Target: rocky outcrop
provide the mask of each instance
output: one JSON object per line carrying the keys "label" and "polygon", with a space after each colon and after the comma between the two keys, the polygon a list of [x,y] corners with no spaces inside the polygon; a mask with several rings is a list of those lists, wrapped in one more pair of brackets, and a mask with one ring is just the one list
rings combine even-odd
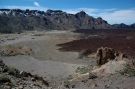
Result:
{"label": "rocky outcrop", "polygon": [[43,80],[45,79],[36,75],[32,75],[31,73],[26,72],[17,70],[17,69],[9,67],[3,63],[3,62],[0,58],[0,89],[47,89],[45,88],[49,87],[49,83],[45,80]]}
{"label": "rocky outcrop", "polygon": [[[46,12],[37,10],[33,10],[25,9],[27,10],[13,9],[0,9],[0,32],[10,33],[11,32],[21,32],[25,30],[67,30],[84,29],[110,29],[111,27],[111,25],[106,22],[108,21],[106,21],[99,17],[100,18],[95,18],[91,16],[90,16],[83,11],[79,12],[75,14],[71,14],[64,12],[60,10],[47,10]],[[10,31],[9,29],[10,27]]]}
{"label": "rocky outcrop", "polygon": [[112,48],[104,47],[102,47],[98,49],[96,54],[97,58],[97,65],[102,65],[106,63],[111,60],[114,60],[118,55],[119,57],[120,53]]}
{"label": "rocky outcrop", "polygon": [[105,64],[100,66],[100,67],[93,70],[92,69],[92,73],[96,74],[98,76],[107,76],[108,75],[117,73],[123,70],[123,68],[124,70],[127,63],[125,60],[117,60],[119,61],[113,60],[111,60]]}

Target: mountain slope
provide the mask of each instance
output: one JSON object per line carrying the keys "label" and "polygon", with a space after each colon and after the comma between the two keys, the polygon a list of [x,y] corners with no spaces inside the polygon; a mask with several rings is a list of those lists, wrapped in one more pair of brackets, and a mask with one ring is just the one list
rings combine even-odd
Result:
{"label": "mountain slope", "polygon": [[83,11],[79,12],[75,14],[71,14],[64,12],[60,10],[47,10],[46,12],[42,11],[34,10],[25,9],[27,10],[13,9],[0,9],[0,32],[10,33],[11,32],[20,32],[24,30],[67,30],[84,29],[108,29],[113,27],[111,25],[106,22],[108,21],[106,21],[99,17],[100,18],[94,18],[91,16],[90,16]]}

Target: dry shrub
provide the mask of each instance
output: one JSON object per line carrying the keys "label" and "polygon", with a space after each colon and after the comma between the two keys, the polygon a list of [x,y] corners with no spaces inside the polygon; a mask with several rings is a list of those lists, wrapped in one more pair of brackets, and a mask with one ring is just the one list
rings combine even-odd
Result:
{"label": "dry shrub", "polygon": [[8,46],[0,47],[0,55],[3,56],[9,56],[22,55],[30,55],[32,53],[32,49],[24,46],[20,46],[16,47],[11,45],[6,45]]}

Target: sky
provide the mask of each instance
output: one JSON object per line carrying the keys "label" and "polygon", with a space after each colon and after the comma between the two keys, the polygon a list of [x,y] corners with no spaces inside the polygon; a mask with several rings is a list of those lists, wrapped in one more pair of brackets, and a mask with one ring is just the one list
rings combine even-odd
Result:
{"label": "sky", "polygon": [[65,12],[74,14],[78,12],[83,10],[84,11],[91,16],[96,17],[94,18],[101,17],[109,22],[107,23],[113,24],[117,24],[121,23],[130,24],[135,23],[135,0],[0,0],[0,8],[4,8],[15,9],[17,8],[22,9],[35,9],[45,11],[48,9],[61,10],[65,11]]}

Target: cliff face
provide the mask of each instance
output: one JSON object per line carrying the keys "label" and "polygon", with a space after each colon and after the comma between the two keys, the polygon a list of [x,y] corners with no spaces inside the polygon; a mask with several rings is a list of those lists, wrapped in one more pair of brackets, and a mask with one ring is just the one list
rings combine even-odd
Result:
{"label": "cliff face", "polygon": [[27,10],[13,9],[0,9],[0,32],[20,32],[24,30],[67,30],[84,29],[109,29],[113,27],[111,25],[106,22],[108,21],[106,21],[99,17],[100,18],[95,18],[91,16],[90,16],[83,11],[79,12],[75,14],[71,14],[64,12],[60,10],[47,10],[46,12],[42,11],[35,10],[31,10],[25,9]]}

